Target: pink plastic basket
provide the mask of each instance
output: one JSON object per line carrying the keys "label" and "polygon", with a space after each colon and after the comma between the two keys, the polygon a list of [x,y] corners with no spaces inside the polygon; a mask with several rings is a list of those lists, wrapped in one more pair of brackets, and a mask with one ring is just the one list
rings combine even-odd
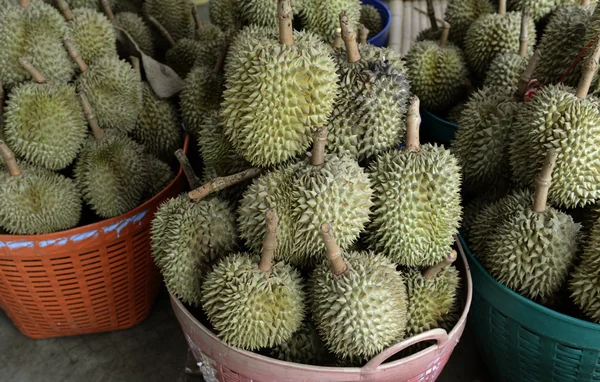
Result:
{"label": "pink plastic basket", "polygon": [[[470,271],[461,243],[456,241],[461,260],[457,264],[464,281],[461,296],[463,311],[458,323],[449,334],[443,329],[432,330],[405,340],[383,351],[361,368],[343,368],[321,367],[285,362],[229,346],[223,342],[193,316],[180,301],[171,295],[172,306],[181,325],[190,348],[199,365],[206,382],[307,382],[322,381],[341,382],[360,381],[383,382],[413,382],[420,381],[429,382],[437,379],[450,357],[464,330],[472,298],[472,283]],[[389,358],[410,346],[428,340],[433,340],[437,343],[411,356],[392,362],[383,364]]]}

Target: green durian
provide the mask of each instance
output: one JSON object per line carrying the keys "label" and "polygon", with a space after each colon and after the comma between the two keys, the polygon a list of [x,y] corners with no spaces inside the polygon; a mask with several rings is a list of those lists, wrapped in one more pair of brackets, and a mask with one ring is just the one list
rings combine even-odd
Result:
{"label": "green durian", "polygon": [[333,42],[336,34],[336,30],[339,26],[339,21],[340,13],[345,12],[348,18],[348,24],[356,30],[360,21],[361,13],[361,4],[360,0],[339,0],[333,1],[311,0],[306,0],[302,9],[302,14],[303,24],[306,30],[318,35],[327,43]]}
{"label": "green durian", "polygon": [[494,10],[490,1],[488,0],[449,0],[445,12],[444,18],[451,26],[450,35],[450,39],[460,47],[464,47],[464,42],[467,32],[471,25],[482,16],[492,13]]}
{"label": "green durian", "polygon": [[266,216],[267,228],[261,258],[251,253],[238,253],[232,254],[221,260],[206,277],[202,286],[201,302],[203,308],[220,339],[233,346],[248,350],[253,350],[280,345],[288,341],[300,327],[305,315],[303,284],[300,275],[295,269],[283,262],[272,263],[273,256],[277,243],[277,215],[270,209]]}
{"label": "green durian", "polygon": [[173,47],[166,52],[165,59],[166,64],[174,70],[180,77],[185,78],[189,72],[195,65],[198,55],[198,51],[202,44],[202,43],[192,38],[182,38],[177,41]]}
{"label": "green durian", "polygon": [[[420,31],[414,41],[417,42],[428,40],[439,42],[442,37],[442,29],[438,25],[438,20],[436,17],[433,1],[431,0],[427,0],[426,5],[427,7],[426,14],[429,20],[430,27]],[[448,25],[445,25],[445,28],[448,28]],[[448,39],[448,35],[444,38]]]}
{"label": "green durian", "polygon": [[459,119],[462,113],[466,106],[466,101],[462,102],[461,102],[452,108],[451,108],[447,115],[445,116],[446,121],[456,124],[458,124]]}
{"label": "green durian", "polygon": [[68,22],[68,30],[66,36],[71,39],[85,62],[92,65],[96,60],[105,56],[117,58],[116,39],[116,35],[113,26],[106,16],[94,10],[83,8],[72,10],[73,19]]}
{"label": "green durian", "polygon": [[283,361],[297,363],[308,365],[324,366],[324,361],[327,357],[327,352],[323,343],[314,327],[309,321],[305,321],[301,326],[299,330],[295,332],[289,340],[281,344],[274,347],[270,352],[270,356]]}
{"label": "green durian", "polygon": [[[276,28],[278,25],[278,2],[274,0],[233,0],[233,6],[243,23],[271,28]],[[291,1],[293,15],[297,15],[302,10],[299,6],[302,2],[293,0],[295,1]]]}
{"label": "green durian", "polygon": [[531,299],[546,298],[558,291],[566,279],[577,252],[581,225],[574,222],[570,216],[546,205],[547,191],[552,179],[552,170],[557,157],[557,152],[551,149],[546,157],[546,161],[538,179],[533,207],[518,209],[506,219],[499,222],[490,234],[484,255],[488,269],[497,280],[521,295]]}
{"label": "green durian", "polygon": [[201,26],[201,27],[196,29],[195,36],[195,40],[203,42],[208,43],[212,41],[219,40],[224,40],[226,36],[224,32],[218,26],[213,24],[208,23]]}
{"label": "green durian", "polygon": [[193,37],[194,33],[195,25],[191,8],[195,6],[190,0],[145,0],[143,7],[144,14],[148,17],[154,17],[169,33],[175,42],[183,38],[188,38]]}
{"label": "green durian", "polygon": [[29,165],[19,166],[12,152],[4,142],[0,140],[0,153],[9,171],[0,171],[0,227],[13,235],[29,235],[51,233],[68,229],[78,225],[81,213],[81,198],[76,186],[72,180],[61,175],[47,170]]}
{"label": "green durian", "polygon": [[144,0],[116,0],[114,7],[114,11],[117,15],[121,13],[128,13],[141,14],[143,11],[143,4]]}
{"label": "green durian", "polygon": [[462,222],[460,230],[462,236],[470,243],[470,236],[472,233],[473,221],[481,212],[485,208],[490,204],[494,202],[498,199],[498,193],[493,187],[480,194],[475,197],[466,204],[464,205]]}
{"label": "green durian", "polygon": [[113,22],[114,26],[126,31],[136,43],[141,50],[143,52],[147,55],[152,56],[154,55],[154,48],[152,38],[152,32],[150,28],[146,23],[142,17],[134,13],[127,12],[117,13]]}
{"label": "green durian", "polygon": [[238,29],[239,18],[238,13],[235,7],[238,2],[235,0],[209,0],[209,14],[211,22],[219,27],[224,30]]}
{"label": "green durian", "polygon": [[102,57],[89,67],[87,71],[83,72],[77,80],[78,91],[86,94],[96,114],[101,128],[107,128],[115,129],[123,133],[131,132],[134,128],[139,115],[142,109],[142,83],[140,78],[133,69],[130,64],[115,57]]}
{"label": "green durian", "polygon": [[[65,0],[70,9],[89,9],[98,11],[102,11],[102,6],[100,0]],[[113,9],[117,2],[122,0],[110,0],[109,3]],[[49,3],[56,6],[58,2],[55,0],[43,0]]]}
{"label": "green durian", "polygon": [[404,280],[393,262],[385,256],[371,252],[343,252],[331,235],[331,226],[324,223],[321,232],[327,245],[327,258],[331,260],[331,265],[324,261],[320,263],[310,276],[309,293],[312,298],[311,305],[312,317],[327,348],[339,358],[370,359],[403,337],[407,321],[407,295]]}
{"label": "green durian", "polygon": [[174,178],[175,174],[169,165],[151,154],[146,155],[147,172],[152,180],[149,183],[149,187],[146,193],[146,198],[152,198],[164,189]]}
{"label": "green durian", "polygon": [[529,11],[534,21],[539,21],[546,16],[550,14],[557,8],[561,5],[560,1],[554,0],[507,0],[507,6],[509,10],[522,12],[525,10]]}
{"label": "green durian", "polygon": [[571,296],[576,305],[593,321],[600,323],[600,219],[598,219],[595,224],[592,230],[583,254],[581,262],[572,274],[569,285]]}
{"label": "green durian", "polygon": [[176,150],[182,146],[183,140],[183,132],[180,125],[176,108],[170,101],[159,99],[148,83],[144,82],[142,91],[143,97],[143,105],[134,128],[131,132],[131,135],[137,143],[143,144],[147,151],[158,157],[166,160],[170,160]]}
{"label": "green durian", "polygon": [[445,259],[460,225],[461,217],[461,198],[460,194],[461,174],[457,159],[447,150],[440,146],[427,144],[419,145],[419,100],[415,96],[410,106],[407,121],[406,146],[401,149],[381,154],[369,167],[374,193],[374,206],[368,232],[367,243],[371,249],[388,255],[393,261],[406,266],[431,266]]}
{"label": "green durian", "polygon": [[218,111],[222,100],[224,85],[224,80],[221,74],[210,68],[203,66],[198,66],[193,68],[186,78],[184,86],[180,94],[180,109],[182,118],[187,129],[194,132],[198,132],[206,116],[213,111]]}
{"label": "green durian", "polygon": [[9,95],[6,109],[5,132],[8,143],[18,156],[36,165],[52,170],[60,170],[72,163],[81,149],[87,134],[87,125],[74,87],[65,83],[52,82],[39,84],[33,83],[25,83],[13,89]]}
{"label": "green durian", "polygon": [[226,86],[221,112],[226,135],[238,153],[255,166],[264,167],[282,163],[302,153],[310,146],[312,134],[320,127],[325,125],[332,111],[337,90],[337,76],[334,62],[328,54],[329,48],[318,40],[317,36],[309,32],[290,32],[291,25],[286,23],[286,28],[281,28],[284,36],[293,36],[293,40],[285,40],[286,44],[280,43],[276,36],[265,37],[242,33],[236,38],[244,40],[234,42],[229,54],[225,72]]}
{"label": "green durian", "polygon": [[377,35],[383,28],[383,22],[381,16],[379,12],[375,7],[371,5],[361,4],[360,18],[359,22],[365,26],[369,31],[368,37],[371,38]]}

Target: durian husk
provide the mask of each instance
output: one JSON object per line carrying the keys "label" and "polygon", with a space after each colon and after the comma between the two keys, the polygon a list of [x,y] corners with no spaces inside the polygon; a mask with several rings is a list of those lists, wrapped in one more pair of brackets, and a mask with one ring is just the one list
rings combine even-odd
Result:
{"label": "durian husk", "polygon": [[371,38],[377,35],[383,28],[383,22],[378,10],[374,6],[370,5],[361,4],[360,23],[364,25],[369,31],[368,38]]}
{"label": "durian husk", "polygon": [[121,12],[116,14],[113,23],[116,27],[120,28],[127,32],[136,43],[141,50],[143,52],[147,55],[152,56],[154,55],[154,47],[152,39],[152,32],[149,26],[142,17],[134,13],[128,12]]}
{"label": "durian husk", "polygon": [[600,217],[594,224],[583,253],[581,262],[572,274],[569,284],[572,299],[579,308],[594,322],[600,323]]}

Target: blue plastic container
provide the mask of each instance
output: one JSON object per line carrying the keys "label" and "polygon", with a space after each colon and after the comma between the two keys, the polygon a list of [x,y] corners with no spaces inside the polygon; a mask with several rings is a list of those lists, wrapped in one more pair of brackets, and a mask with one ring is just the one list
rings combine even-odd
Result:
{"label": "blue plastic container", "polygon": [[458,125],[442,119],[433,114],[424,108],[421,108],[420,111],[422,122],[420,127],[421,139],[422,142],[428,142],[449,145],[454,138],[458,129]]}
{"label": "blue plastic container", "polygon": [[379,47],[387,47],[389,40],[389,32],[392,19],[390,10],[386,4],[379,0],[361,0],[362,4],[374,6],[377,9],[381,16],[384,27],[378,34],[367,40],[369,44]]}

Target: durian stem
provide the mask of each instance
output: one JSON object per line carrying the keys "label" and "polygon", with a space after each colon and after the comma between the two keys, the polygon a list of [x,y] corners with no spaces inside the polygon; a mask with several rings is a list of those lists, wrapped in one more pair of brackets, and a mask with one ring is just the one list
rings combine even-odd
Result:
{"label": "durian stem", "polygon": [[539,62],[541,57],[541,53],[539,49],[535,49],[534,53],[530,59],[526,68],[520,77],[518,87],[517,96],[519,101],[522,101],[523,99],[532,76]]}
{"label": "durian stem", "polygon": [[367,39],[369,31],[364,25],[365,24],[359,24],[359,43],[362,44],[367,44]]}
{"label": "durian stem", "polygon": [[582,6],[589,6],[591,3],[591,1],[589,0],[582,0],[581,3]]}
{"label": "durian stem", "polygon": [[223,71],[228,51],[228,47],[225,47],[221,52],[218,57],[217,61],[213,70],[214,73],[217,74],[221,73]]}
{"label": "durian stem", "polygon": [[550,149],[547,153],[544,165],[536,180],[535,196],[532,208],[533,211],[539,213],[546,211],[546,207],[548,194],[552,181],[552,174],[558,155],[555,149]]}
{"label": "durian stem", "polygon": [[236,174],[224,177],[218,177],[203,185],[189,192],[188,196],[190,200],[195,201],[201,200],[213,192],[217,192],[236,184],[252,178],[261,173],[261,169],[255,168],[251,168]]}
{"label": "durian stem", "polygon": [[335,49],[341,48],[342,47],[344,43],[342,39],[341,32],[341,28],[337,28],[336,31],[336,35],[333,43],[332,46]]}
{"label": "durian stem", "polygon": [[427,9],[427,16],[429,17],[431,30],[435,32],[439,29],[437,24],[437,20],[435,15],[435,11],[433,3],[433,0],[428,0],[426,1]]}
{"label": "durian stem", "polygon": [[19,64],[30,74],[34,81],[40,84],[46,82],[46,80],[44,76],[34,67],[29,58],[30,57],[20,57],[18,60]]}
{"label": "durian stem", "polygon": [[358,61],[361,59],[356,38],[356,34],[353,28],[350,24],[348,17],[344,10],[340,15],[341,34],[347,50],[348,62],[353,63]]}
{"label": "durian stem", "polygon": [[498,5],[498,14],[500,15],[504,15],[506,14],[507,2],[506,0],[499,0]]}
{"label": "durian stem", "polygon": [[314,136],[313,143],[311,163],[314,166],[319,166],[325,163],[325,151],[327,143],[327,137],[328,131],[325,127],[317,130]]}
{"label": "durian stem", "polygon": [[130,61],[135,74],[139,77],[141,81],[142,78],[142,74],[140,60],[138,57],[134,56],[130,56],[129,59]]}
{"label": "durian stem", "polygon": [[17,176],[21,175],[21,171],[18,166],[16,159],[12,150],[6,145],[4,141],[0,140],[0,155],[8,168],[10,176]]}
{"label": "durian stem", "polygon": [[80,95],[81,102],[84,115],[88,122],[95,140],[99,141],[104,138],[104,131],[100,128],[97,117],[94,112],[88,99],[86,95],[82,92]]}
{"label": "durian stem", "polygon": [[336,242],[334,238],[331,234],[332,228],[330,223],[323,223],[320,228],[320,232],[326,248],[326,256],[329,261],[331,265],[331,269],[334,275],[338,276],[343,274],[347,270],[347,266],[342,257],[342,251],[340,247]]}
{"label": "durian stem", "polygon": [[76,47],[71,39],[67,37],[63,38],[63,42],[71,59],[76,63],[82,73],[88,71],[88,66],[82,57],[80,53]]}
{"label": "durian stem", "polygon": [[110,5],[109,0],[100,0],[100,3],[108,19],[111,21],[115,19],[115,16],[112,10]]}
{"label": "durian stem", "polygon": [[197,188],[201,186],[201,181],[193,169],[191,164],[182,149],[178,149],[175,153],[175,155],[188,181],[189,186],[192,190]]}
{"label": "durian stem", "polygon": [[195,25],[195,27],[197,31],[203,28],[204,26],[201,20],[198,12],[197,7],[195,4],[192,4],[192,13]]}
{"label": "durian stem", "polygon": [[448,44],[449,36],[450,25],[448,22],[444,21],[442,25],[442,30],[441,34],[440,43],[439,44],[441,48],[446,48]]}
{"label": "durian stem", "polygon": [[260,271],[267,272],[271,270],[272,263],[277,246],[277,231],[278,217],[276,211],[273,209],[268,209],[265,214],[266,224],[266,234],[263,240],[262,247],[262,252],[259,267]]}
{"label": "durian stem", "polygon": [[290,0],[278,0],[278,9],[279,29],[279,33],[280,43],[290,46],[290,45],[294,45],[293,33],[292,22],[293,13],[291,5]]}
{"label": "durian stem", "polygon": [[56,0],[56,3],[59,10],[67,22],[68,21],[72,21],[74,18],[73,14],[66,0]]}
{"label": "durian stem", "polygon": [[156,18],[152,16],[148,16],[147,18],[150,23],[156,28],[157,28],[160,33],[167,41],[171,47],[175,46],[175,41],[171,35],[167,30]]}
{"label": "durian stem", "polygon": [[420,100],[415,94],[412,98],[408,111],[406,122],[406,140],[405,144],[407,149],[413,152],[417,152],[420,150],[420,146],[419,129],[421,121],[420,112],[419,114]]}
{"label": "durian stem", "polygon": [[527,53],[528,45],[528,26],[530,21],[529,10],[524,8],[522,15],[521,23],[520,36],[519,55],[522,57],[526,57]]}
{"label": "durian stem", "polygon": [[599,65],[600,53],[600,33],[595,38],[594,42],[592,46],[591,54],[587,57],[586,61],[582,65],[582,73],[579,84],[577,89],[576,96],[580,99],[586,98],[594,76],[595,75]]}
{"label": "durian stem", "polygon": [[428,279],[432,279],[436,277],[440,272],[448,266],[452,264],[457,258],[457,252],[454,250],[452,250],[447,258],[441,262],[427,269],[422,273],[423,277]]}
{"label": "durian stem", "polygon": [[19,3],[21,7],[26,8],[29,6],[29,0],[19,0]]}

